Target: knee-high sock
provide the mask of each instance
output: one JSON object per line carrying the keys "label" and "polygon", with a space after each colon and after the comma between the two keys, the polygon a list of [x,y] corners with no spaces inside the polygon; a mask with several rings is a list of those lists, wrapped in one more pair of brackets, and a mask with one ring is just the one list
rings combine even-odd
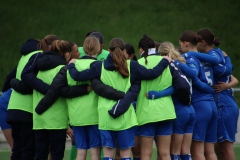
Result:
{"label": "knee-high sock", "polygon": [[191,155],[190,154],[186,154],[184,155],[180,155],[181,159],[182,160],[192,160],[191,157]]}
{"label": "knee-high sock", "polygon": [[70,151],[70,160],[76,160],[77,152],[77,150],[75,146],[73,144]]}
{"label": "knee-high sock", "polygon": [[171,160],[180,160],[180,155],[176,154],[170,154]]}
{"label": "knee-high sock", "polygon": [[113,158],[107,157],[103,157],[103,160],[113,160]]}

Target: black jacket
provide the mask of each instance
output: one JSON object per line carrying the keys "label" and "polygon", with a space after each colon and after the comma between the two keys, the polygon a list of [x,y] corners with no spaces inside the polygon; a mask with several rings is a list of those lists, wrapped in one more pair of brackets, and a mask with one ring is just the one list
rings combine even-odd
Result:
{"label": "black jacket", "polygon": [[15,78],[16,77],[16,73],[17,67],[15,67],[7,76],[5,80],[4,84],[2,88],[2,92],[6,92],[10,87],[11,89],[11,84],[10,86],[11,82],[11,80]]}
{"label": "black jacket", "polygon": [[95,93],[102,97],[112,100],[116,100],[115,101],[122,99],[123,97],[124,99],[125,93],[121,91],[119,91],[108,85],[104,84],[101,80],[97,79],[93,79],[91,82],[92,89],[93,89]]}
{"label": "black jacket", "polygon": [[[83,94],[87,94],[87,85],[81,85],[77,86],[69,87],[66,82],[66,68],[63,67],[60,71],[58,75],[55,78],[56,83],[53,83],[53,84],[47,92],[46,91],[47,96],[44,97],[37,109],[39,113],[42,113],[50,107],[57,99],[60,96],[67,98],[72,98]],[[35,63],[34,71],[43,71],[52,69],[60,65],[64,65],[67,63],[66,62],[65,58],[57,53],[52,52],[48,51],[50,52],[45,52],[41,54],[40,54]],[[42,84],[41,80],[39,81],[35,81],[31,82],[31,86],[39,86]],[[24,85],[18,84],[16,83],[15,87],[19,87],[18,90],[24,90]],[[65,77],[65,79],[62,79],[58,77]],[[36,76],[37,75],[31,74],[32,76]],[[64,82],[61,81],[63,80]]]}
{"label": "black jacket", "polygon": [[[46,94],[40,101],[35,109],[36,113],[41,114],[49,108],[60,96],[66,98],[73,98],[85,95],[89,93],[87,90],[87,84],[72,86],[68,86],[68,84],[66,76],[67,70],[67,66],[64,66],[54,78],[50,88]],[[118,100],[124,97],[124,93],[120,91],[118,91],[111,87],[103,84],[100,80],[94,79],[92,82],[92,89],[99,95],[106,98],[108,97],[109,99]],[[84,56],[83,59],[88,59],[93,57]]]}
{"label": "black jacket", "polygon": [[67,66],[64,66],[55,77],[52,82],[50,88],[43,98],[40,101],[35,109],[36,113],[41,114],[47,110],[59,97],[69,98],[73,98],[85,95],[89,93],[87,90],[88,85],[87,84],[72,86],[68,86],[66,74],[67,72]]}
{"label": "black jacket", "polygon": [[[184,104],[189,105],[191,104],[191,90],[190,86],[188,82],[184,77],[183,79],[183,75],[179,67],[175,65],[173,64],[175,63],[170,63],[170,65],[169,66],[172,77],[172,85],[175,89],[176,94],[179,98]],[[108,111],[109,113],[113,118],[117,118],[127,111],[128,107],[134,100],[135,99],[128,98],[126,95],[122,100],[117,102],[113,107],[112,109]],[[131,87],[137,89],[132,93],[138,93],[139,89],[136,87]],[[136,82],[135,84],[131,84],[137,86],[141,84],[140,82]]]}
{"label": "black jacket", "polygon": [[[7,111],[7,121],[8,123],[15,122],[27,122],[32,123],[32,113],[27,112],[22,110],[16,109],[12,109]],[[25,42],[21,48],[20,53],[22,55],[26,55],[32,52],[37,50],[38,41],[33,39],[30,39]],[[16,68],[8,75],[7,79],[10,80],[14,80],[12,79],[15,78],[16,74]],[[20,86],[24,88],[22,88],[23,91],[25,86],[26,89],[28,87],[20,81],[21,82]],[[13,87],[11,85],[11,84],[12,82],[9,83],[9,80],[8,82],[8,83],[10,86],[8,85],[7,89],[9,87],[10,87],[14,88],[15,91],[19,91],[18,90]],[[6,90],[4,89],[7,85],[5,86],[5,84],[2,90]],[[30,88],[30,92],[32,92],[31,90]]]}

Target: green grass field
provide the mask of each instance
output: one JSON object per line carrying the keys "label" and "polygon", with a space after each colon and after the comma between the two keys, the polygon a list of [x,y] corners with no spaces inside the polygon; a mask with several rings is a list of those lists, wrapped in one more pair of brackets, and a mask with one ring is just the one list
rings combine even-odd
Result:
{"label": "green grass field", "polygon": [[[3,150],[1,151],[0,152],[0,160],[9,160],[9,158],[10,152],[7,150]],[[240,145],[235,145],[234,147],[235,157],[236,155],[236,160],[240,160]],[[68,149],[65,150],[65,155],[63,160],[69,160],[70,154],[70,150]],[[153,153],[151,160],[155,160],[158,158],[156,158],[157,156],[156,152],[156,148],[154,148]],[[90,156],[88,153],[87,160],[90,160]]]}

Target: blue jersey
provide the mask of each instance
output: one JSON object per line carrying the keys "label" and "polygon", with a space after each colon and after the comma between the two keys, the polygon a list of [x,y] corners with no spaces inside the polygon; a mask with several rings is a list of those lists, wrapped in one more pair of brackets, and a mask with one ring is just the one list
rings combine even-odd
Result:
{"label": "blue jersey", "polygon": [[213,77],[213,72],[212,65],[208,63],[201,61],[200,60],[199,67],[198,65],[199,69],[198,76],[201,81],[206,83],[207,84],[211,86],[213,85],[214,78]]}
{"label": "blue jersey", "polygon": [[[206,100],[213,100],[213,98],[212,94],[210,94],[198,89],[194,84],[195,83],[199,81],[200,81],[210,86],[214,85],[213,84],[213,72],[212,65],[210,64],[199,60],[194,56],[188,55],[190,56],[185,57],[186,59],[186,63],[189,67],[191,69],[197,72],[197,78],[193,77],[191,77],[193,81],[193,87],[192,100],[193,104],[195,102]],[[189,54],[190,52],[186,53]],[[199,54],[201,54],[202,53],[197,53]],[[194,52],[196,53],[198,52]]]}
{"label": "blue jersey", "polygon": [[214,84],[220,82],[230,83],[229,82],[230,78],[232,71],[231,73],[232,69],[232,65],[230,60],[229,57],[227,57],[225,58],[222,53],[222,52],[223,51],[218,48],[214,49],[213,49],[207,52],[207,54],[217,58],[217,60],[219,63],[213,66],[214,78]]}
{"label": "blue jersey", "polygon": [[222,53],[224,53],[219,48],[216,48],[212,49],[205,54],[196,52],[189,52],[183,55],[185,56],[183,57],[194,56],[199,59],[199,60],[213,65],[214,80],[214,84],[220,81],[223,82],[227,83],[229,81],[229,77],[232,73],[232,67],[233,69],[230,58],[228,56],[224,57]]}

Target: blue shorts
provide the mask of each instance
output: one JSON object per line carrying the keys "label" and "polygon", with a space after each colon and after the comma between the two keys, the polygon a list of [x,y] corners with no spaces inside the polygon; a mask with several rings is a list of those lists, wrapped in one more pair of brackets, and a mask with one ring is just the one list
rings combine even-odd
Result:
{"label": "blue shorts", "polygon": [[100,130],[100,132],[102,144],[103,147],[115,148],[115,142],[117,142],[119,150],[120,149],[127,149],[133,147],[135,144],[134,138],[135,134],[135,130],[133,126],[132,128],[126,129],[127,130],[118,131]]}
{"label": "blue shorts", "polygon": [[198,141],[213,143],[217,141],[217,108],[214,101],[200,101],[192,104],[195,110],[196,116],[196,120],[194,128],[193,136],[193,140]]}
{"label": "blue shorts", "polygon": [[231,90],[225,90],[221,92],[214,95],[214,97],[218,110],[218,120],[217,137],[218,139],[217,140],[219,143],[224,141],[226,140],[231,142],[235,142],[235,136],[237,132],[237,125],[239,114],[239,110],[236,102],[232,94]]}
{"label": "blue shorts", "polygon": [[173,133],[182,134],[189,133],[193,133],[195,123],[196,119],[196,117],[195,113],[190,113],[186,110],[184,109],[180,109],[182,110],[177,110],[176,113],[177,118],[175,120],[173,124]]}
{"label": "blue shorts", "polygon": [[138,126],[134,126],[134,130],[135,136],[139,136],[140,135],[140,131]]}
{"label": "blue shorts", "polygon": [[73,130],[75,143],[77,149],[87,149],[85,150],[92,148],[101,147],[101,143],[100,132],[98,128],[98,125],[90,125],[88,126],[73,126]]}
{"label": "blue shorts", "polygon": [[234,106],[218,107],[218,120],[217,139],[219,143],[224,141],[226,140],[231,142],[235,142],[235,136],[237,132],[237,125],[239,113],[239,110],[237,106],[235,104]]}
{"label": "blue shorts", "polygon": [[163,121],[159,122],[149,123],[139,126],[140,134],[140,136],[152,137],[159,136],[171,135],[173,132],[172,133],[173,126],[173,122],[175,121]]}
{"label": "blue shorts", "polygon": [[1,130],[10,129],[11,129],[11,126],[6,122],[7,114],[7,109],[8,105],[12,90],[10,89],[7,90],[7,91],[3,93],[0,97],[0,124]]}

